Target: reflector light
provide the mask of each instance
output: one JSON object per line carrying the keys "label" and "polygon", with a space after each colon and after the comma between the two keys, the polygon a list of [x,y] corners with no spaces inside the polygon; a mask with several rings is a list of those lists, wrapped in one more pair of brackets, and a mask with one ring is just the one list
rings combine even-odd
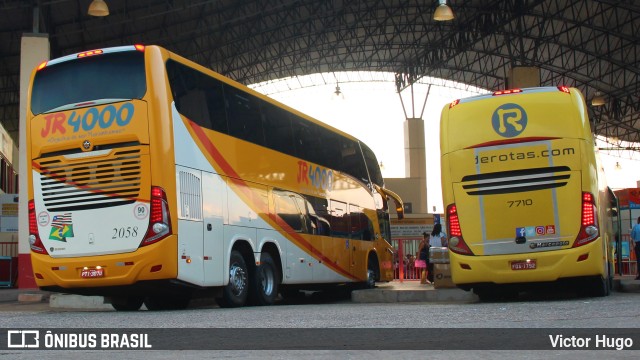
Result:
{"label": "reflector light", "polygon": [[520,89],[507,89],[509,90],[505,90],[494,92],[493,95],[494,96],[504,95],[511,94],[521,93],[523,91]]}
{"label": "reflector light", "polygon": [[140,44],[135,44],[137,45],[134,45],[136,49],[137,50],[143,52],[145,48],[145,46]]}
{"label": "reflector light", "polygon": [[102,54],[103,52],[103,50],[97,49],[98,50],[93,50],[77,54],[77,58],[82,58],[90,56]]}
{"label": "reflector light", "polygon": [[565,86],[558,86],[558,89],[563,92],[566,93],[570,93],[570,91],[569,87]]}
{"label": "reflector light", "polygon": [[47,66],[48,62],[49,61],[46,61],[42,62],[39,66],[38,64],[37,71],[41,70]]}

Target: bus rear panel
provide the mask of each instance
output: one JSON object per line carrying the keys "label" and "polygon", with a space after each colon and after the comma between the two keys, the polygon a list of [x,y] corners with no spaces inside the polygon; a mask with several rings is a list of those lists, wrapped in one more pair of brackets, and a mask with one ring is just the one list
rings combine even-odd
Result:
{"label": "bus rear panel", "polygon": [[479,290],[498,284],[525,284],[582,278],[598,283],[609,278],[608,269],[607,238],[599,221],[604,219],[600,199],[606,188],[602,185],[583,98],[576,89],[560,88],[533,88],[469,98],[446,106],[442,112],[441,133],[443,198],[446,207],[453,282],[462,288]]}

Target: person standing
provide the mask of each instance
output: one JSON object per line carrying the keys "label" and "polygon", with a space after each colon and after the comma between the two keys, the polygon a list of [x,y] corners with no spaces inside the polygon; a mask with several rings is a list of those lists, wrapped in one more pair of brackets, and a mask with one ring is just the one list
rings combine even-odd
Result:
{"label": "person standing", "polygon": [[446,234],[442,231],[442,227],[440,223],[436,223],[434,226],[430,236],[430,244],[431,246],[440,247],[447,247],[448,243]]}
{"label": "person standing", "polygon": [[420,243],[418,250],[417,259],[425,261],[426,267],[422,269],[421,274],[421,284],[430,284],[433,280],[432,268],[430,270],[429,254],[429,250],[431,246],[429,242],[430,238],[428,233],[424,232],[423,235],[423,239]]}
{"label": "person standing", "polygon": [[637,222],[632,229],[631,234],[631,238],[634,242],[634,249],[636,258],[637,266],[637,275],[635,279],[636,280],[640,280],[640,217],[638,217]]}

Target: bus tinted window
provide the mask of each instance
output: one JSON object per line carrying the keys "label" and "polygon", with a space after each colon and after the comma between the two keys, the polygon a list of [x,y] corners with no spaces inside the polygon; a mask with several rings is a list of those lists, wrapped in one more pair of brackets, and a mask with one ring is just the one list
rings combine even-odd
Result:
{"label": "bus tinted window", "polygon": [[240,90],[225,84],[225,95],[228,108],[227,117],[229,129],[229,135],[245,140],[258,145],[264,145],[264,135],[260,113],[260,109],[258,99]]}
{"label": "bus tinted window", "polygon": [[370,177],[372,182],[377,185],[383,187],[384,182],[376,156],[370,148],[364,144],[360,143],[363,153],[368,171]]}
{"label": "bus tinted window", "polygon": [[263,127],[265,132],[265,138],[266,146],[274,150],[276,150],[289,155],[294,154],[294,141],[292,129],[291,118],[288,112],[273,105],[266,102],[264,102],[262,108]]}
{"label": "bus tinted window", "polygon": [[316,150],[318,149],[318,143],[319,137],[318,126],[310,122],[299,119],[298,121],[294,121],[293,127],[295,142],[296,155],[302,158],[315,163],[320,164],[320,159]]}
{"label": "bus tinted window", "polygon": [[344,138],[341,146],[342,164],[341,172],[342,171],[365,183],[369,183],[369,181],[359,144],[355,141]]}
{"label": "bus tinted window", "polygon": [[137,51],[128,51],[124,52],[110,53],[64,62],[48,66],[36,72],[32,89],[31,104],[31,110],[35,115],[43,113],[62,106],[83,102],[104,99],[141,99],[146,91],[146,85],[144,65],[144,53]]}
{"label": "bus tinted window", "polygon": [[226,106],[221,82],[198,71],[183,65],[174,61],[169,60],[167,63],[167,72],[172,92],[177,110],[183,115],[203,127],[224,133],[227,133]]}

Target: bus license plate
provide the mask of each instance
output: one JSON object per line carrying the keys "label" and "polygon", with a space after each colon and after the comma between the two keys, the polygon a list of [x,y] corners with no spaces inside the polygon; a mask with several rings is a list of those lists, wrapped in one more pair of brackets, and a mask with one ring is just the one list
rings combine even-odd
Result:
{"label": "bus license plate", "polygon": [[511,262],[511,269],[514,270],[527,270],[536,269],[536,260],[530,260],[526,261],[515,261]]}
{"label": "bus license plate", "polygon": [[104,275],[104,270],[105,269],[102,268],[98,269],[83,269],[81,272],[81,277],[84,278],[94,278],[103,277]]}

